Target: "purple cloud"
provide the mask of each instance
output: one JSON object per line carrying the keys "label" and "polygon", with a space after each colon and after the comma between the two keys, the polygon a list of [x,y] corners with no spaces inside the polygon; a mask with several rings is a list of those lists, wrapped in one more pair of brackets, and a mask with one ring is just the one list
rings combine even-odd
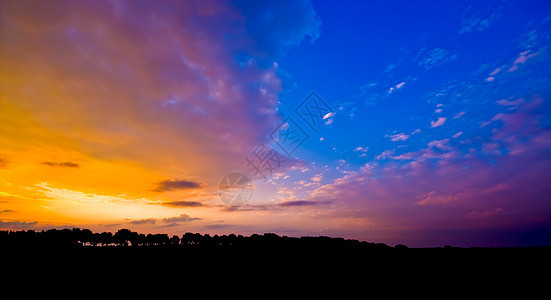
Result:
{"label": "purple cloud", "polygon": [[[536,228],[551,227],[551,204],[548,200],[551,190],[551,172],[551,161],[545,158],[551,151],[551,132],[542,128],[538,121],[541,116],[533,112],[543,100],[536,96],[516,111],[504,114],[496,122],[501,122],[481,149],[465,149],[447,139],[431,141],[426,148],[396,156],[392,154],[385,155],[392,161],[367,165],[357,172],[353,172],[315,189],[310,194],[310,198],[319,201],[332,201],[339,209],[326,213],[338,223],[353,219],[363,219],[374,226],[360,229],[354,235],[386,237],[396,242],[417,243],[421,245],[428,240],[435,246],[448,243],[453,231],[454,245],[516,245],[519,233],[527,234]],[[486,161],[490,156],[493,162]]]}

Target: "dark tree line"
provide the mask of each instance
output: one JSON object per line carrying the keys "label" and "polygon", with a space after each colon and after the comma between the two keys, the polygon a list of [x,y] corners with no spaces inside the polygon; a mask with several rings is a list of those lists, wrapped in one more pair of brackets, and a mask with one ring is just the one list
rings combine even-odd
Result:
{"label": "dark tree line", "polygon": [[[110,232],[94,233],[90,230],[86,229],[72,228],[74,229],[54,229],[39,231],[30,230],[14,231],[0,231],[0,247],[81,247],[141,247],[199,249],[227,249],[244,250],[267,249],[300,249],[323,250],[337,249],[341,250],[352,249],[388,249],[392,247],[382,243],[371,243],[362,241],[339,238],[323,237],[302,237],[298,238],[282,236],[272,233],[266,233],[262,235],[254,234],[248,237],[234,234],[209,236],[210,234],[186,233],[180,237],[175,235],[171,237],[166,234],[142,234],[126,229],[119,229],[114,235]],[[396,248],[404,248],[404,245],[397,245]]]}

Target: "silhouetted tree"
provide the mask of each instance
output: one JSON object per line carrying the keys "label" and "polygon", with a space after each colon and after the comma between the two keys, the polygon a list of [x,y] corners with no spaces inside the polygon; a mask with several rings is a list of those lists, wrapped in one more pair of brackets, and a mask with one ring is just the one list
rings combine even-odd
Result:
{"label": "silhouetted tree", "polygon": [[108,232],[102,232],[99,236],[99,244],[103,245],[104,246],[111,244],[113,241],[113,237],[112,233]]}
{"label": "silhouetted tree", "polygon": [[180,238],[176,235],[174,235],[170,238],[169,243],[171,246],[175,246],[179,245],[180,241]]}
{"label": "silhouetted tree", "polygon": [[113,237],[114,242],[120,245],[124,246],[128,246],[128,242],[133,245],[137,245],[138,238],[138,234],[135,232],[133,232],[128,229],[121,229],[117,231]]}
{"label": "silhouetted tree", "polygon": [[[227,250],[231,249],[240,251],[244,250],[249,251],[287,251],[306,250],[310,253],[322,252],[359,250],[366,249],[388,249],[392,247],[382,243],[372,243],[354,240],[346,240],[342,238],[321,237],[300,237],[300,238],[281,236],[274,233],[254,234],[248,237],[233,234],[225,235],[214,235],[194,233],[185,233],[181,238],[175,235],[169,238],[168,234],[139,234],[128,229],[120,229],[114,234],[109,232],[95,233],[87,229],[71,228],[73,229],[54,229],[38,232],[33,230],[9,231],[0,231],[0,246],[34,247],[38,246],[57,247],[81,247],[85,245],[100,246],[122,245],[127,247],[130,243],[133,247],[169,247],[173,248],[210,250],[221,249]],[[394,248],[399,249],[407,249],[407,246],[398,244]]]}

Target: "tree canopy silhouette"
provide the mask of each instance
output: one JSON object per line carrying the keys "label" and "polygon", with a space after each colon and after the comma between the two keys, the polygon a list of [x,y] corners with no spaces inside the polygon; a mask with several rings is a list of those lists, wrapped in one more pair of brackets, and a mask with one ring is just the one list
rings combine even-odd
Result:
{"label": "tree canopy silhouette", "polygon": [[[251,250],[289,250],[306,249],[312,251],[322,251],[334,249],[388,249],[392,247],[382,243],[376,243],[340,238],[334,238],[322,236],[316,237],[294,237],[280,236],[274,233],[254,234],[248,237],[234,234],[224,235],[214,235],[195,233],[185,233],[181,237],[174,235],[170,237],[166,234],[146,234],[134,232],[128,229],[120,229],[115,233],[108,232],[94,233],[88,229],[74,228],[70,229],[54,229],[38,231],[31,230],[13,231],[0,231],[0,247],[47,247],[64,248],[87,247],[129,247],[133,248],[142,247],[197,249],[213,250],[218,249]],[[400,244],[401,249],[406,247]]]}

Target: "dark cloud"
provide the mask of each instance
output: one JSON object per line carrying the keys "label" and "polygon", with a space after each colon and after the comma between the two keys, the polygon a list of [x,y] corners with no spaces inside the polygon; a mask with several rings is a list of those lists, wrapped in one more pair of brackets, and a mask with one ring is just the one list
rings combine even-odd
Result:
{"label": "dark cloud", "polygon": [[177,179],[173,180],[166,180],[158,183],[158,187],[154,190],[158,192],[172,191],[180,189],[194,189],[199,188],[202,186],[200,183],[186,180],[182,180]]}
{"label": "dark cloud", "polygon": [[6,210],[2,210],[1,209],[0,214],[8,213],[11,213],[15,211],[7,209]]}
{"label": "dark cloud", "polygon": [[22,229],[28,229],[34,227],[37,223],[36,221],[32,222],[12,221],[4,221],[0,220],[0,228]]}
{"label": "dark cloud", "polygon": [[176,217],[164,218],[163,217],[162,222],[169,224],[174,223],[184,222],[188,222],[196,220],[200,220],[200,218],[193,218],[186,214],[180,214],[180,215]]}
{"label": "dark cloud", "polygon": [[157,220],[153,218],[149,218],[147,219],[133,220],[129,222],[132,224],[138,225],[145,224],[155,224]]}
{"label": "dark cloud", "polygon": [[204,204],[198,201],[172,201],[170,202],[166,202],[161,204],[163,205],[175,207],[199,207],[204,206]]}
{"label": "dark cloud", "polygon": [[97,225],[101,226],[110,227],[117,227],[123,225],[120,223],[104,224],[100,223]]}
{"label": "dark cloud", "polygon": [[79,164],[71,162],[63,162],[59,163],[55,162],[43,162],[44,165],[46,165],[54,167],[61,167],[76,168],[80,167]]}
{"label": "dark cloud", "polygon": [[165,227],[176,226],[180,225],[180,222],[189,222],[197,220],[201,220],[201,218],[196,218],[188,216],[190,215],[184,214],[180,214],[179,216],[160,219],[150,218],[134,220],[130,220],[129,222],[130,224],[139,225],[143,225],[147,224],[154,225],[158,224],[160,222],[162,223],[161,227]]}

